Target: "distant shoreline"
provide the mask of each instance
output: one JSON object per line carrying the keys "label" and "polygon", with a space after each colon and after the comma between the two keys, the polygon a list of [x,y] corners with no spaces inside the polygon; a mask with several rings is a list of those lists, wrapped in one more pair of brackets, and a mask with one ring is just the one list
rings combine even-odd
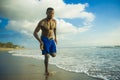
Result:
{"label": "distant shoreline", "polygon": [[13,50],[24,50],[26,48],[1,48],[0,46],[0,51],[4,51]]}

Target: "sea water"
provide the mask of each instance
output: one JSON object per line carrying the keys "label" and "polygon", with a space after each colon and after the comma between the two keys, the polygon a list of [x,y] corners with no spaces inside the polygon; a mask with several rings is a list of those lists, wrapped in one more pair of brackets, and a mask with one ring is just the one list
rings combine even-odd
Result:
{"label": "sea water", "polygon": [[[50,64],[56,65],[56,66],[65,70],[74,72],[79,73],[85,73],[90,76],[104,78],[102,79],[109,80],[120,80],[120,48],[109,48],[93,47],[74,47],[72,48],[58,48],[57,52],[57,56],[54,58],[50,58]],[[44,57],[45,56],[41,55],[41,51],[39,50],[16,50],[14,51],[9,51],[9,53],[10,53],[14,56],[29,57],[37,59],[41,60],[39,59],[42,59],[43,61]]]}

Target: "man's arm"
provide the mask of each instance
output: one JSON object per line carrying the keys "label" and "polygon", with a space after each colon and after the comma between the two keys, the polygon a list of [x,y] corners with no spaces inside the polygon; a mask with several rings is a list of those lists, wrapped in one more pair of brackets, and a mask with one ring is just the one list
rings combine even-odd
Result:
{"label": "man's arm", "polygon": [[56,19],[55,22],[55,26],[54,31],[55,41],[57,45],[57,41],[56,30]]}
{"label": "man's arm", "polygon": [[35,29],[33,34],[35,38],[39,41],[40,44],[43,44],[42,40],[40,39],[37,33],[40,31],[41,27],[41,22],[39,22],[36,28],[37,29]]}

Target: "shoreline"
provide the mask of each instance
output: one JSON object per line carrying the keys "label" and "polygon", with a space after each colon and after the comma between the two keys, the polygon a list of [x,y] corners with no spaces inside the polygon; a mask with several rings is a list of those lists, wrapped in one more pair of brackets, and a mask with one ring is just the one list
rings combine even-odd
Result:
{"label": "shoreline", "polygon": [[54,75],[46,77],[44,74],[44,65],[43,60],[40,60],[32,58],[25,57],[13,56],[9,53],[7,52],[9,51],[3,51],[5,50],[1,51],[0,50],[1,55],[0,53],[0,79],[3,80],[35,80],[33,79],[38,80],[102,80],[104,79],[88,76],[87,74],[83,73],[78,73],[67,71],[63,69],[57,67],[57,66],[50,64],[49,65],[49,69],[50,73],[51,71],[55,74]]}
{"label": "shoreline", "polygon": [[27,48],[1,48],[0,46],[0,51],[5,51],[16,50],[25,50]]}

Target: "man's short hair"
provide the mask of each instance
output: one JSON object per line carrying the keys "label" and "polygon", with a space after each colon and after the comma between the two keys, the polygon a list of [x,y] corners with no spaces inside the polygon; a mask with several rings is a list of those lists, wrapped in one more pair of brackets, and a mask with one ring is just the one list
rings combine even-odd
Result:
{"label": "man's short hair", "polygon": [[50,10],[55,10],[51,7],[48,7],[46,12],[48,12]]}

